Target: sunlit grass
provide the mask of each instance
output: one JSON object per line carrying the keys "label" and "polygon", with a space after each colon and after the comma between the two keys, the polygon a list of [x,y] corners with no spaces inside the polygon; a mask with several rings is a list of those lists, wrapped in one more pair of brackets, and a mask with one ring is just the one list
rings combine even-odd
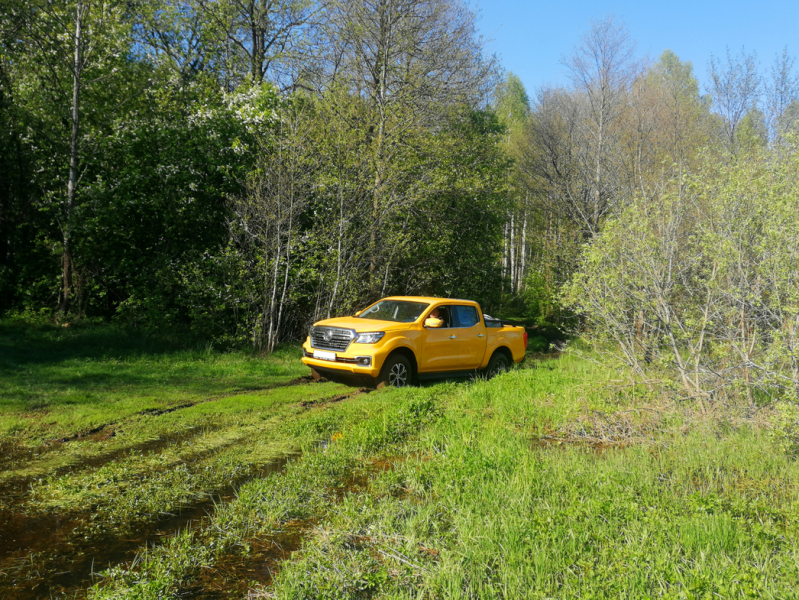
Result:
{"label": "sunlit grass", "polygon": [[196,347],[150,335],[128,332],[112,326],[91,324],[68,328],[45,325],[36,326],[8,319],[0,322],[0,423],[0,437],[14,435],[18,440],[45,441],[86,431],[146,410],[156,410],[245,390],[258,390],[307,374],[307,369],[299,362],[296,348],[280,349],[268,358],[240,351],[219,352],[207,347]]}
{"label": "sunlit grass", "polygon": [[[39,345],[55,340],[53,354],[34,361],[31,354],[2,363],[2,380],[12,382],[6,400],[27,385],[38,400],[25,411],[54,419],[53,429],[74,430],[109,414],[102,400],[70,405],[66,389],[77,386],[124,409],[113,421],[116,435],[105,441],[73,441],[20,460],[12,470],[17,476],[36,474],[25,509],[94,515],[79,535],[122,535],[125,525],[180,507],[241,477],[241,487],[198,529],[177,534],[154,547],[142,548],[138,562],[114,566],[88,595],[100,598],[173,598],[197,589],[198,577],[288,526],[298,527],[305,539],[301,549],[281,563],[273,581],[254,590],[255,596],[293,598],[793,598],[799,571],[799,465],[781,451],[760,423],[702,416],[664,399],[618,386],[619,374],[567,353],[557,360],[536,361],[491,380],[451,381],[357,395],[340,402],[303,405],[303,401],[339,397],[354,389],[331,383],[269,388],[307,373],[291,349],[268,359],[240,353],[218,353],[204,349],[160,351],[136,339],[80,356],[80,336],[108,334],[88,328],[87,332],[47,330],[32,334]],[[290,453],[294,457],[283,472],[258,477],[257,466]],[[7,436],[30,445],[48,436],[45,424],[34,433]],[[96,377],[63,381],[76,364]],[[5,414],[28,420],[12,398]],[[173,412],[150,414],[143,409],[186,406]],[[148,442],[175,439],[148,452]],[[127,378],[129,383],[115,388],[108,381]],[[151,401],[162,386],[166,401]],[[119,346],[144,344],[126,354]],[[82,469],[81,461],[97,459],[97,464]],[[6,349],[21,342],[0,340]]]}

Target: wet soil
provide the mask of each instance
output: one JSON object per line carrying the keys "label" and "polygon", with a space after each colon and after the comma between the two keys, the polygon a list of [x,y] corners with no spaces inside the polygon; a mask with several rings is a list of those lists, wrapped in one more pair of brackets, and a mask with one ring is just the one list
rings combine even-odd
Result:
{"label": "wet soil", "polygon": [[[82,471],[100,467],[110,462],[133,452],[153,453],[160,451],[169,446],[186,442],[197,436],[218,430],[217,426],[206,425],[184,429],[183,431],[171,432],[163,437],[115,449],[105,453],[77,460],[47,473],[47,477],[58,477],[68,473]],[[42,477],[42,474],[37,476],[25,477],[8,480],[0,484],[0,506],[9,502],[13,502],[25,496],[32,482]],[[93,435],[99,435],[104,432],[106,436],[104,441],[112,437],[103,430]]]}
{"label": "wet soil", "polygon": [[217,600],[246,597],[254,587],[262,588],[270,586],[274,576],[279,569],[280,564],[301,548],[304,538],[316,523],[311,520],[288,522],[281,532],[250,542],[250,552],[239,555],[228,555],[217,561],[213,567],[202,571],[194,586],[185,590],[182,596],[194,600]]}
{"label": "wet soil", "polygon": [[[181,530],[200,528],[206,523],[216,506],[231,501],[239,487],[248,481],[284,470],[287,462],[298,455],[292,455],[267,464],[235,481],[225,488],[170,513],[148,521],[135,523],[122,533],[117,529],[107,534],[83,535],[89,528],[91,508],[79,514],[27,514],[24,510],[29,488],[35,476],[0,483],[0,599],[11,598],[22,600],[61,597],[84,598],[86,588],[97,582],[97,573],[110,566],[131,562],[143,547],[154,545]],[[315,523],[310,521],[288,524],[281,533],[251,542],[251,551],[245,555],[232,555],[203,573],[195,588],[187,590],[189,597],[205,599],[230,597],[231,593],[239,597],[254,585],[267,586],[280,563],[301,546],[303,536]],[[216,428],[201,426],[131,446],[116,449],[66,465],[47,474],[56,476],[98,467],[133,451],[156,452],[170,445],[178,444]],[[60,441],[34,448],[8,443],[0,448],[0,465],[33,460],[70,442]],[[349,493],[361,491],[369,485],[369,473],[358,471],[335,490],[339,500]],[[72,438],[104,443],[116,436],[117,426],[106,425]],[[301,404],[310,407],[343,400],[373,390],[362,388],[346,394]],[[305,377],[275,387],[311,383],[313,378]],[[248,390],[201,401],[206,402],[254,391]],[[372,465],[369,470],[386,470],[390,465]],[[169,411],[187,407],[194,403],[170,407]]]}
{"label": "wet soil", "polygon": [[163,537],[173,535],[179,530],[199,528],[218,505],[234,499],[236,490],[247,481],[283,471],[295,454],[267,464],[248,476],[231,483],[228,487],[158,519],[135,524],[124,535],[92,536],[90,540],[74,534],[76,528],[88,522],[86,516],[56,515],[31,516],[14,510],[0,512],[0,598],[32,600],[60,595],[73,596],[93,584],[98,572],[112,565],[133,560],[142,547],[158,543]]}
{"label": "wet soil", "polygon": [[[121,430],[123,423],[101,425],[92,429],[55,440],[48,441],[39,446],[31,447],[10,441],[0,443],[0,470],[9,470],[30,462],[46,454],[62,448],[62,445],[74,441],[83,441],[104,442],[116,436],[116,432]],[[60,476],[71,472],[98,467],[131,452],[153,452],[158,451],[170,445],[186,441],[200,434],[218,429],[210,426],[202,426],[168,434],[164,437],[120,448],[88,458],[81,459],[50,472],[47,476]],[[161,409],[148,409],[135,414],[131,418],[142,416],[158,416],[206,402],[210,402],[252,392],[312,383],[318,383],[310,376],[305,376],[283,383],[245,390]],[[6,497],[16,497],[25,492],[32,482],[41,475],[11,479],[0,483],[0,505]],[[305,407],[340,401],[361,393],[368,393],[372,389],[362,388],[350,393],[301,403]]]}
{"label": "wet soil", "polygon": [[[12,463],[28,460],[54,450],[59,449],[62,444],[80,440],[103,441],[114,435],[114,431],[120,428],[122,422],[111,422],[100,425],[88,430],[79,431],[62,437],[46,441],[35,447],[31,447],[9,440],[0,441],[0,468],[8,469]],[[216,401],[240,395],[299,385],[324,382],[328,380],[314,380],[310,375],[301,377],[285,382],[238,390],[228,393],[192,401],[176,404],[162,408],[150,408],[131,414],[125,421],[134,420],[138,417],[145,416],[158,416],[167,414],[203,403]]]}
{"label": "wet soil", "polygon": [[338,402],[348,399],[358,395],[370,393],[370,392],[375,391],[371,388],[362,387],[357,389],[352,392],[345,394],[343,394],[328,398],[322,398],[300,402],[300,406],[305,407],[309,407]]}
{"label": "wet soil", "polygon": [[[283,561],[302,548],[303,541],[318,522],[314,519],[292,521],[284,525],[283,530],[272,535],[249,541],[251,551],[244,555],[227,555],[217,560],[213,567],[204,570],[198,578],[195,585],[184,591],[185,597],[194,600],[221,600],[231,598],[254,597],[263,597],[263,589],[269,588]],[[395,458],[369,461],[366,465],[353,471],[340,485],[333,489],[337,502],[341,502],[348,494],[363,492],[368,488],[372,474],[391,470],[400,460]]]}

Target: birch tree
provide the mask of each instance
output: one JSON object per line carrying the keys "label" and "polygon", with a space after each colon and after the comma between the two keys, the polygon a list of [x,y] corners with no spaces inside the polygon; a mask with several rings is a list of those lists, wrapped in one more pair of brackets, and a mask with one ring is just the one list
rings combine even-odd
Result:
{"label": "birch tree", "polygon": [[389,168],[400,161],[403,137],[415,130],[440,120],[446,108],[462,104],[473,105],[487,94],[496,68],[492,58],[484,56],[481,39],[476,34],[474,15],[458,0],[356,0],[334,5],[331,11],[330,51],[322,84],[340,83],[367,102],[371,110],[367,133],[373,178],[371,186],[370,261],[370,287],[373,294],[378,294],[381,233],[385,219],[408,205],[408,198],[400,192],[402,174]]}
{"label": "birch tree", "polygon": [[712,55],[709,63],[708,72],[710,83],[709,89],[714,107],[722,119],[720,137],[722,144],[732,155],[738,150],[737,134],[740,124],[748,112],[757,107],[761,90],[761,78],[758,72],[756,53],[746,54],[744,47],[735,57],[727,47],[726,61]]}
{"label": "birch tree", "polygon": [[309,143],[309,131],[306,118],[300,105],[286,108],[280,124],[272,135],[264,140],[256,167],[247,179],[244,195],[231,198],[230,204],[233,214],[231,230],[245,260],[255,270],[254,296],[249,300],[254,309],[250,325],[250,337],[257,348],[272,352],[280,339],[285,317],[290,308],[289,296],[295,281],[292,275],[298,262],[305,258],[301,254],[300,217],[309,203],[318,162],[316,154]]}
{"label": "birch tree", "polygon": [[623,203],[622,166],[619,139],[628,92],[634,80],[642,71],[641,64],[635,58],[635,45],[624,26],[610,16],[604,20],[593,22],[591,29],[582,39],[582,43],[564,62],[577,95],[576,99],[574,131],[577,135],[577,164],[584,182],[584,191],[573,206],[579,218],[586,237],[593,237],[598,234],[603,219],[617,206]]}
{"label": "birch tree", "polygon": [[[43,120],[54,125],[46,144],[51,155],[45,162],[53,167],[52,178],[42,192],[47,206],[55,210],[55,217],[61,233],[61,289],[58,311],[65,313],[71,311],[78,281],[74,252],[75,214],[79,198],[78,189],[92,159],[91,146],[99,124],[119,104],[108,94],[120,80],[120,69],[124,63],[124,53],[130,42],[124,3],[108,0],[63,0],[59,2],[31,2],[26,4],[22,17],[25,52],[19,68],[24,70],[20,77],[40,87],[35,91],[27,88],[25,101]],[[91,127],[85,127],[86,114],[92,115]]]}

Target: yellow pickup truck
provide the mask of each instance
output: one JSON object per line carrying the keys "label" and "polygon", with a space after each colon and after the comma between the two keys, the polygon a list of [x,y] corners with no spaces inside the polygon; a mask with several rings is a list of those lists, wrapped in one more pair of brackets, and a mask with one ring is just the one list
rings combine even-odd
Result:
{"label": "yellow pickup truck", "polygon": [[314,378],[335,375],[351,375],[372,378],[377,385],[405,386],[417,379],[466,375],[481,370],[492,375],[524,360],[527,344],[527,334],[522,327],[508,326],[483,314],[475,301],[426,297],[395,296],[382,299],[354,316],[322,320],[313,325],[303,346],[303,363],[311,367]]}

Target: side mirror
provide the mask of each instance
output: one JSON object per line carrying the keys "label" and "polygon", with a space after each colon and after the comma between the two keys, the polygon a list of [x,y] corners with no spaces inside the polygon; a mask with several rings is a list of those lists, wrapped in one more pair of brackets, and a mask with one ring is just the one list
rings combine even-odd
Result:
{"label": "side mirror", "polygon": [[424,322],[424,327],[429,328],[439,328],[443,326],[443,320],[433,317],[428,317]]}
{"label": "side mirror", "polygon": [[358,316],[362,314],[363,310],[360,310],[356,312],[354,316],[358,317]]}

